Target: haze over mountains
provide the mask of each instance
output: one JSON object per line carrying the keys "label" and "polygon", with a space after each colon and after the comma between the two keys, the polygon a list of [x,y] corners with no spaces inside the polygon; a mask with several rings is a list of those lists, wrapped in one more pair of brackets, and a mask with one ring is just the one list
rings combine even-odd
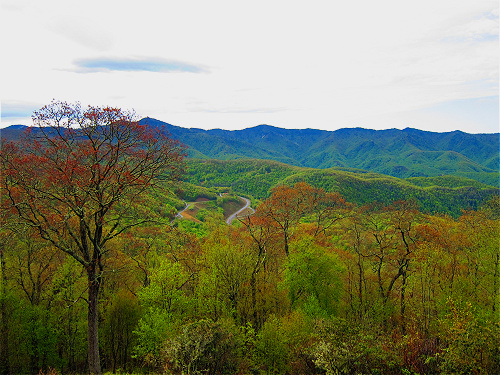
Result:
{"label": "haze over mountains", "polygon": [[[410,128],[403,129],[373,130],[358,128],[347,128],[331,131],[308,129],[285,129],[267,125],[261,125],[241,130],[232,131],[219,129],[207,130],[192,128],[184,128],[151,118],[143,118],[140,123],[163,128],[173,137],[188,146],[188,156],[192,158],[229,160],[246,158],[265,159],[279,161],[290,165],[323,169],[335,167],[361,169],[401,178],[424,176],[455,175],[470,178],[494,186],[499,186],[499,134],[471,134],[458,131],[442,133],[423,131]],[[15,139],[25,127],[15,125],[2,130],[1,136],[6,139]]]}

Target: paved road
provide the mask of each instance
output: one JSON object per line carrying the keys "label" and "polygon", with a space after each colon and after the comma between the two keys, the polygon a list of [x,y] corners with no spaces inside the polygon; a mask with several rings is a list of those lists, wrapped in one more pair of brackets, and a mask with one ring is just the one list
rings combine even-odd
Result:
{"label": "paved road", "polygon": [[185,202],[185,207],[177,213],[171,221],[172,224],[174,222],[176,218],[182,218],[183,216],[182,217],[182,212],[186,210],[189,206],[187,202]]}
{"label": "paved road", "polygon": [[[250,200],[243,197],[238,197],[245,201],[245,205],[239,210],[231,215],[226,221],[226,222],[229,226],[235,218],[236,219],[238,214],[239,214],[250,206]],[[176,214],[174,218],[171,222],[173,223],[173,221],[177,218],[181,218],[183,217],[182,212],[186,210],[189,206],[187,202],[186,201],[186,206]],[[254,212],[256,211],[251,208],[250,209]]]}
{"label": "paved road", "polygon": [[[226,221],[227,225],[231,225],[232,221],[237,218],[238,213],[239,214],[250,206],[250,200],[243,197],[238,197],[245,201],[245,206],[243,207],[239,210],[231,215]],[[251,209],[251,210],[255,212],[255,210]]]}

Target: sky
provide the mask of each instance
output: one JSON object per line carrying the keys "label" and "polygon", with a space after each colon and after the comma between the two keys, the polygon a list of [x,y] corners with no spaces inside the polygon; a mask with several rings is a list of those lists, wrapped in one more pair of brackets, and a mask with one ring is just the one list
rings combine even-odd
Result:
{"label": "sky", "polygon": [[403,129],[407,127],[440,132],[459,130],[471,133],[499,133],[499,4],[497,0],[421,0],[417,1],[383,0],[333,1],[229,0],[140,1],[2,0],[0,26],[2,45],[0,93],[1,103],[1,127],[17,124],[32,125],[31,114],[54,99],[96,106],[112,106],[135,111],[139,119],[148,116],[179,126],[190,128],[237,130],[264,124],[285,128],[335,130],[340,128]]}

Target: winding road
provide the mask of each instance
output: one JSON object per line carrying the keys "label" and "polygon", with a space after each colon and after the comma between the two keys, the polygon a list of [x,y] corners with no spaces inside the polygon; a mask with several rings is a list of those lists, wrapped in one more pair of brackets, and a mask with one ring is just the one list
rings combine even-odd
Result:
{"label": "winding road", "polygon": [[[239,198],[244,200],[245,201],[245,205],[240,209],[231,215],[226,221],[227,225],[231,225],[232,221],[237,218],[238,215],[246,209],[250,208],[253,214],[256,211],[252,208],[248,206],[250,206],[251,203],[249,199],[243,197],[239,197]],[[181,218],[183,217],[182,212],[189,208],[189,204],[186,202],[185,204],[186,206],[176,214],[174,218],[171,222],[173,223],[176,218]]]}
{"label": "winding road", "polygon": [[[227,225],[231,225],[232,221],[237,218],[238,214],[239,214],[246,209],[249,208],[250,204],[251,203],[249,199],[242,197],[238,197],[245,201],[245,205],[239,210],[231,215],[226,221]],[[255,210],[254,209],[250,208],[253,212],[254,214]]]}
{"label": "winding road", "polygon": [[176,218],[183,218],[182,213],[182,212],[186,210],[189,206],[187,202],[185,202],[185,207],[181,210],[178,212],[177,213],[171,221],[172,224],[174,222]]}

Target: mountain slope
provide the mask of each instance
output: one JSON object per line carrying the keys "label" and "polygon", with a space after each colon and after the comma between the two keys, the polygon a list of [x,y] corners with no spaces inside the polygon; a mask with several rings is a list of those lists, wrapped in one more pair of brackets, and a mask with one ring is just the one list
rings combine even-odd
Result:
{"label": "mountain slope", "polygon": [[[334,131],[307,129],[286,129],[265,125],[234,131],[218,129],[208,130],[178,127],[153,118],[144,118],[139,122],[156,127],[161,127],[173,137],[188,146],[188,154],[189,158],[231,160],[246,158],[273,160],[296,166],[322,169],[336,167],[362,169],[401,178],[425,176],[455,175],[468,178],[494,186],[499,186],[499,134],[470,134],[459,131],[440,133],[423,131],[409,128],[403,129],[372,130],[360,128],[341,129]],[[12,126],[2,130],[2,138],[15,139],[24,127]]]}
{"label": "mountain slope", "polygon": [[225,161],[219,160],[208,160],[190,159],[188,163],[188,174],[185,180],[191,184],[208,188],[216,188],[227,187],[235,193],[261,199],[268,197],[272,188],[280,184],[292,185],[298,182],[304,181],[314,186],[323,188],[327,191],[339,192],[347,201],[359,204],[378,202],[389,204],[397,200],[403,200],[414,199],[423,212],[449,214],[456,217],[460,215],[462,210],[470,208],[475,209],[491,197],[500,193],[500,189],[466,178],[450,176],[428,177],[416,177],[405,179],[359,170],[338,168],[318,169],[293,166],[269,160],[254,160],[250,159]]}
{"label": "mountain slope", "polygon": [[338,167],[363,169],[402,178],[422,176],[437,176],[446,174],[470,178],[498,187],[499,134],[470,134],[459,131],[443,133],[429,132],[409,128],[403,129],[373,130],[358,128],[329,131],[309,129],[284,129],[266,125],[262,125],[242,130],[232,131],[217,129],[211,130],[187,129],[170,125],[155,119],[145,118],[141,122],[156,126],[163,126],[174,137],[189,146],[190,157],[229,160],[244,158],[254,158],[274,160],[297,166],[316,168],[325,168]]}

